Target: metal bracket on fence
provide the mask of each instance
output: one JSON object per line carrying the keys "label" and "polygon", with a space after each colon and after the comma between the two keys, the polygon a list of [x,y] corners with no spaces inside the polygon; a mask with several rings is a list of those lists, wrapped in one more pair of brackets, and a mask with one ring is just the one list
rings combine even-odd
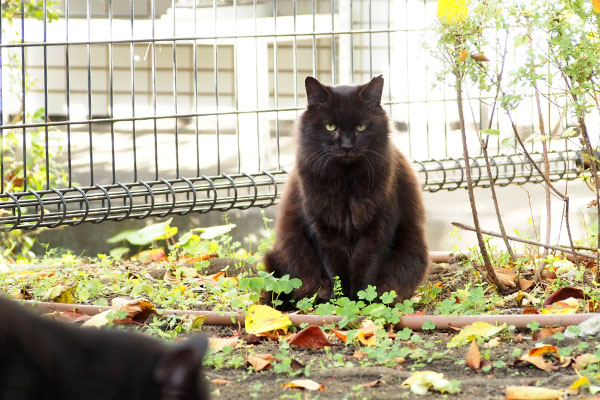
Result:
{"label": "metal bracket on fence", "polygon": [[[286,171],[281,170],[251,174],[246,173],[205,177],[185,178],[132,183],[126,184],[96,185],[89,187],[76,187],[17,193],[0,193],[0,231],[18,229],[35,229],[39,227],[55,227],[61,225],[78,225],[84,222],[120,221],[130,217],[140,219],[151,216],[164,217],[171,215],[186,215],[193,211],[203,213],[213,210],[246,209],[253,206],[266,207],[274,204],[280,198],[281,188],[288,176]],[[467,187],[463,160],[450,158],[413,162],[425,191],[454,190]],[[511,183],[524,184],[533,181],[540,182],[541,178],[524,155],[512,155],[490,156],[492,180],[497,186],[505,186]],[[576,152],[551,152],[549,156],[551,182],[563,179],[573,180],[581,173],[575,164]],[[490,181],[483,157],[470,158],[474,185],[488,188]],[[543,165],[543,155],[535,153],[531,155],[538,165]],[[206,197],[200,196],[205,191]]]}

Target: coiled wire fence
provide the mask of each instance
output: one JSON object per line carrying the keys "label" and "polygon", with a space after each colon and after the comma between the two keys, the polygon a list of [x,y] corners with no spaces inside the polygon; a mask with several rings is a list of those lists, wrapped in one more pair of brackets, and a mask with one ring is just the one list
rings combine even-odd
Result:
{"label": "coiled wire fence", "polygon": [[[386,81],[383,103],[390,115],[395,143],[412,159],[426,191],[465,189],[466,184],[453,95],[442,83],[434,87],[437,62],[422,48],[434,19],[436,2],[432,0],[295,0],[280,1],[217,0],[72,0],[29,2],[22,0],[7,0],[1,6],[0,65],[0,136],[0,230],[26,229],[159,216],[271,206],[278,201],[289,169],[293,165],[295,122],[305,106],[303,79],[309,74],[328,84],[361,83],[382,72]],[[540,182],[541,178],[517,148],[498,141],[490,141],[492,176],[488,176],[477,139],[471,143],[474,184],[485,187],[493,179],[499,186]],[[577,155],[564,140],[550,141],[550,180],[573,179],[578,176]],[[479,93],[467,101],[474,117],[472,131],[485,125],[490,106],[485,94]],[[537,116],[532,102],[519,113],[519,125],[532,133]],[[542,164],[542,156],[532,141],[530,150],[535,161]],[[557,133],[567,125],[560,115],[554,121]],[[503,129],[502,117],[496,117],[495,126]]]}

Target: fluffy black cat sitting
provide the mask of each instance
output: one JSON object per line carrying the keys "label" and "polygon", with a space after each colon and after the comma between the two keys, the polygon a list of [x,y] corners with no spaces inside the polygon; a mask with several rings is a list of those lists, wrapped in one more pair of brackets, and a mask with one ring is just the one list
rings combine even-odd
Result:
{"label": "fluffy black cat sitting", "polygon": [[206,384],[200,369],[202,359],[207,347],[207,339],[202,335],[171,346],[142,335],[113,330],[97,330],[93,328],[77,328],[37,316],[9,300],[0,298],[0,400],[195,400],[208,399]]}
{"label": "fluffy black cat sitting", "polygon": [[265,256],[265,266],[278,277],[287,274],[302,280],[303,286],[292,293],[292,297],[298,299],[318,293],[318,297],[325,300],[331,297],[334,276],[340,277],[344,294],[353,297],[370,284],[376,286],[379,293],[395,289],[400,300],[410,297],[423,279],[427,271],[428,253],[424,230],[424,209],[421,196],[421,189],[411,165],[391,142],[388,116],[380,104],[384,81],[380,75],[365,85],[328,87],[309,76],[305,81],[308,107],[301,117],[297,146],[296,166],[290,175],[278,213],[276,224],[276,239],[273,250]]}

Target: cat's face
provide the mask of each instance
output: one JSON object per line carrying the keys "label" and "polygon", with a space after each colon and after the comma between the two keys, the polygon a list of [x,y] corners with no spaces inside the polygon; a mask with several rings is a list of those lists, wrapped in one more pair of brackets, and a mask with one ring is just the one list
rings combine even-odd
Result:
{"label": "cat's face", "polygon": [[331,87],[323,85],[312,77],[307,77],[305,82],[308,101],[308,106],[301,119],[301,132],[300,139],[303,150],[308,157],[311,153],[322,155],[327,158],[349,163],[365,157],[371,152],[379,152],[387,146],[389,132],[389,128],[387,115],[380,104],[383,86],[383,78],[379,76],[374,78],[367,84],[356,86],[343,86]]}

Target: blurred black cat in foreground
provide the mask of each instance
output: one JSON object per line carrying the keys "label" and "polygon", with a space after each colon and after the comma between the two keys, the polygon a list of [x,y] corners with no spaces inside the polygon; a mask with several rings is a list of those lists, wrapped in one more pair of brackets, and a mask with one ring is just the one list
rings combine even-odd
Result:
{"label": "blurred black cat in foreground", "polygon": [[201,362],[207,348],[207,339],[202,335],[174,345],[168,345],[157,340],[138,334],[107,329],[78,328],[40,317],[9,300],[0,297],[0,400],[199,400],[208,399],[207,384],[201,371]]}

